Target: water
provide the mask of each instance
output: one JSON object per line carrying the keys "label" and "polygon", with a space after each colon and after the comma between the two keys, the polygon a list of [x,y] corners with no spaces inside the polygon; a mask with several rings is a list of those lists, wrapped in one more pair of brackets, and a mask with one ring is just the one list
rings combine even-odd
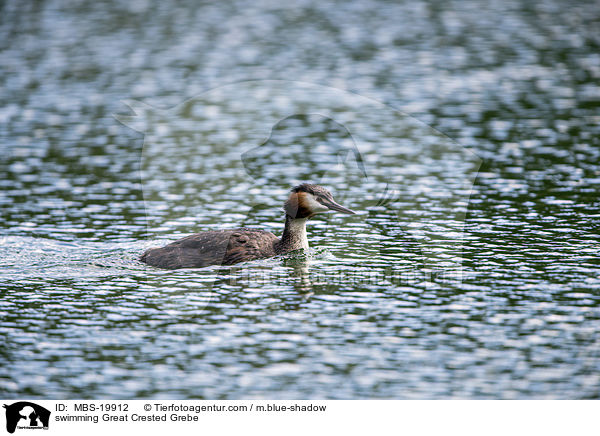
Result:
{"label": "water", "polygon": [[[599,8],[588,2],[356,2],[333,5],[307,1],[288,6],[270,2],[169,5],[151,2],[72,4],[51,1],[40,4],[4,3],[0,13],[0,142],[1,146],[0,237],[0,396],[11,398],[551,398],[598,398],[600,394],[600,259],[598,255],[600,78]],[[291,184],[308,179],[326,184],[340,203],[360,212],[357,216],[321,216],[308,225],[311,253],[257,261],[231,268],[159,271],[136,261],[141,252],[195,231],[244,225],[282,231],[281,204]],[[140,110],[133,118],[123,100]]]}

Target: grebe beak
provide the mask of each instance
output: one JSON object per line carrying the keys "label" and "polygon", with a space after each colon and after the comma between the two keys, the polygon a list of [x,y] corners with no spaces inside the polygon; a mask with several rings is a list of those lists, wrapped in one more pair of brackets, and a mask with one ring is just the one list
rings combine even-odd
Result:
{"label": "grebe beak", "polygon": [[323,204],[331,210],[332,210],[348,214],[355,214],[357,213],[353,211],[340,205],[334,201],[332,200],[327,200],[323,201]]}

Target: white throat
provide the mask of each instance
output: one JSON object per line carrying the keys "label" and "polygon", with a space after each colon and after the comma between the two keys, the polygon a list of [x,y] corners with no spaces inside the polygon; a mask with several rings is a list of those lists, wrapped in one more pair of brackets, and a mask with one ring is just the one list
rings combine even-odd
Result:
{"label": "white throat", "polygon": [[289,229],[288,227],[290,242],[294,249],[298,249],[302,248],[306,250],[309,248],[307,236],[306,231],[306,226],[307,218],[298,218],[289,220]]}

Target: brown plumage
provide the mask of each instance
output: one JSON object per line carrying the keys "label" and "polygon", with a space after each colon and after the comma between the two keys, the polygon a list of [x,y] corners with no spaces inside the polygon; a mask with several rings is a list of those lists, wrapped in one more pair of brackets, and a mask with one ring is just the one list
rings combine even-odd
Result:
{"label": "brown plumage", "polygon": [[150,265],[164,269],[196,268],[211,265],[230,265],[245,261],[270,257],[299,249],[308,248],[305,225],[307,220],[316,214],[332,210],[350,214],[354,212],[336,203],[328,190],[317,185],[303,184],[292,189],[289,197],[283,207],[287,217],[281,239],[272,233],[258,229],[243,228],[203,232],[191,235],[160,248],[149,249],[141,256],[140,260]]}

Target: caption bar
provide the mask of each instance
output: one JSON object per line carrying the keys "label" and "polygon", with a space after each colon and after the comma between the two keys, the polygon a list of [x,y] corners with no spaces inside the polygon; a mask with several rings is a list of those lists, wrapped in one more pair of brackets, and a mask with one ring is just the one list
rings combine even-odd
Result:
{"label": "caption bar", "polygon": [[151,400],[107,401],[87,400],[62,401],[15,399],[0,399],[6,413],[0,413],[0,433],[22,436],[61,435],[119,435],[142,434],[146,436],[171,434],[184,435],[213,434],[275,435],[338,434],[352,435],[377,434],[389,434],[390,429],[403,434],[419,435],[440,434],[465,436],[486,434],[494,436],[543,434],[547,436],[568,434],[597,435],[597,417],[598,403],[594,401],[562,401],[558,402],[536,401],[412,401],[256,400]]}

